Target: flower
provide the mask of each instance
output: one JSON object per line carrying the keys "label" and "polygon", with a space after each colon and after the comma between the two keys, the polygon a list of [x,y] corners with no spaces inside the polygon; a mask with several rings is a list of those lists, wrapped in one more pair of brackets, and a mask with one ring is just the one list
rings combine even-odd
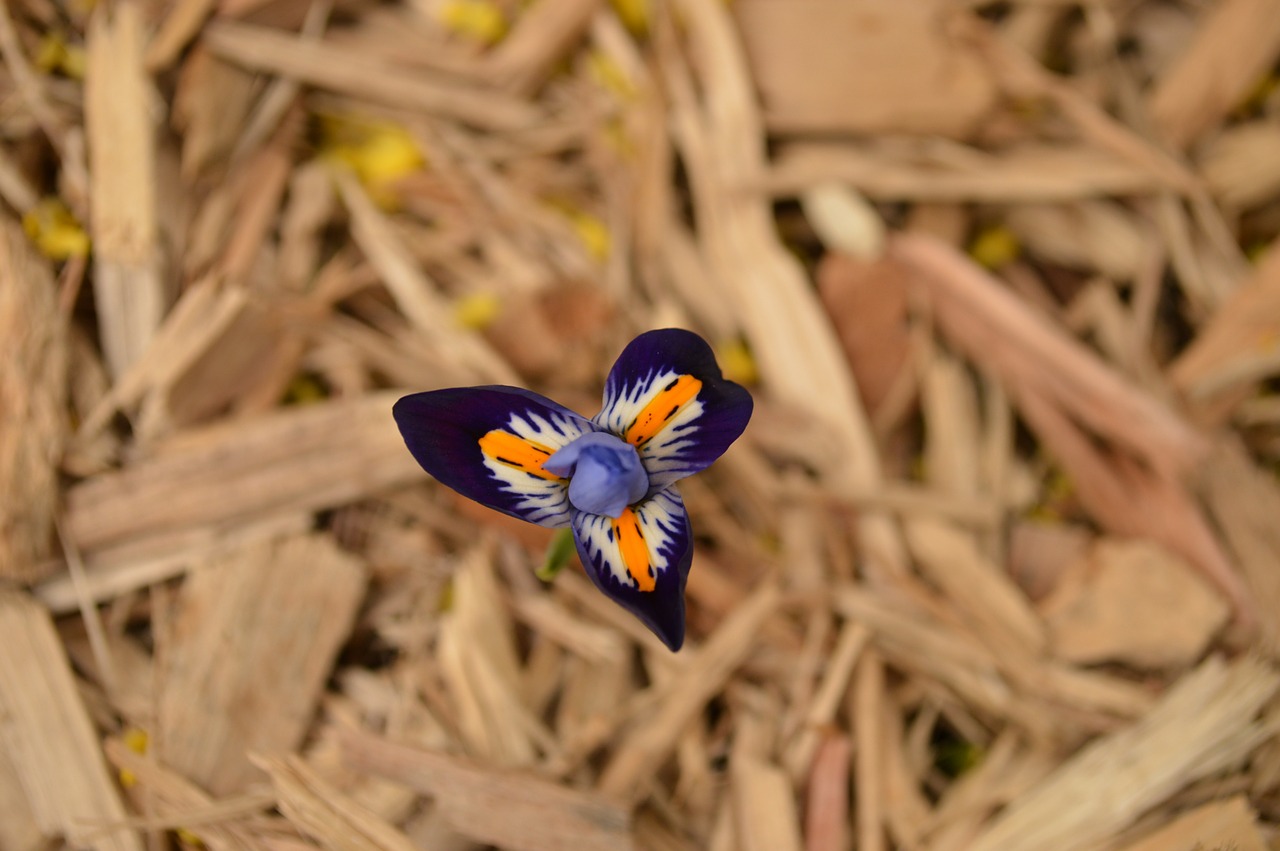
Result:
{"label": "flower", "polygon": [[684,589],[692,561],[693,541],[688,515],[674,483],[709,466],[744,432],[754,405],[746,389],[723,378],[711,348],[697,335],[678,328],[642,333],[624,349],[606,379],[602,411],[589,420],[533,392],[505,385],[446,389],[407,395],[396,402],[392,413],[410,452],[424,469],[443,484],[469,498],[520,519],[553,528],[571,527],[579,557],[589,577],[603,593],[635,615],[673,651],[682,646],[685,627]]}

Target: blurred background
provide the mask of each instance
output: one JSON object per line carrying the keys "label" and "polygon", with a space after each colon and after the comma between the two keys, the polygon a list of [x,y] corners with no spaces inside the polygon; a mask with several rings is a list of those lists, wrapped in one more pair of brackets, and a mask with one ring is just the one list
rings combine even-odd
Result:
{"label": "blurred background", "polygon": [[[7,0],[0,20],[0,849],[408,849],[818,851],[1279,849],[1280,611],[1280,3],[1260,0]],[[637,332],[670,325],[698,331],[757,403],[749,431],[712,469],[680,485],[696,531],[686,646],[676,655],[592,587],[575,560],[550,582],[536,577],[551,535],[468,502],[429,479],[406,452],[389,411],[403,393],[480,383],[526,386],[592,416],[613,358]]]}

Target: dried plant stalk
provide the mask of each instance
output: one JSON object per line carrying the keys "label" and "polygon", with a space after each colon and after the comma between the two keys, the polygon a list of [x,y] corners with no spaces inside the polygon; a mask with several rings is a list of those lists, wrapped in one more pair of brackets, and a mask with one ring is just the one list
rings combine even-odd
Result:
{"label": "dried plant stalk", "polygon": [[126,0],[111,7],[99,7],[92,18],[87,39],[85,113],[92,196],[90,224],[94,247],[94,288],[106,363],[116,377],[142,355],[161,320],[165,299],[161,278],[156,201],[155,150],[150,81],[143,66],[144,36],[139,4]]}
{"label": "dried plant stalk", "polygon": [[49,556],[58,494],[57,465],[66,442],[68,426],[66,410],[68,347],[65,323],[57,308],[53,277],[47,264],[36,255],[16,223],[0,216],[0,401],[0,513],[0,576],[25,582],[38,578],[43,561]]}

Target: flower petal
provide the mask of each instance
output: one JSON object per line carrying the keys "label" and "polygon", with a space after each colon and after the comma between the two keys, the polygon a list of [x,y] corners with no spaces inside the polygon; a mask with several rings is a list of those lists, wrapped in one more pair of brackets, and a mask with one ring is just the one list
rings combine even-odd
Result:
{"label": "flower petal", "polygon": [[635,615],[674,652],[683,644],[685,625],[684,590],[693,555],[692,535],[687,514],[678,492],[668,488],[627,509],[617,519],[573,510],[572,527],[579,555],[588,575],[603,593]]}
{"label": "flower petal", "polygon": [[412,394],[397,401],[392,412],[407,446],[418,463],[437,480],[467,497],[504,513],[544,526],[561,528],[570,524],[567,480],[542,468],[543,462],[558,449],[585,433],[597,430],[590,421],[535,393],[514,387],[487,386],[470,388],[455,388]]}
{"label": "flower petal", "polygon": [[681,329],[664,329],[641,334],[626,347],[614,365],[606,381],[603,408],[593,421],[636,446],[650,477],[650,494],[709,466],[741,435],[751,416],[753,404],[750,394],[736,383],[724,379],[710,347],[697,335]]}

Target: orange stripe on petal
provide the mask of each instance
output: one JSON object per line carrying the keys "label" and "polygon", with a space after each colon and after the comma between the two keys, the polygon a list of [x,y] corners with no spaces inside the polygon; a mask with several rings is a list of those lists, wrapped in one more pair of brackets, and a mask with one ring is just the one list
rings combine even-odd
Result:
{"label": "orange stripe on petal", "polygon": [[654,590],[656,581],[655,573],[651,565],[649,548],[644,538],[638,519],[631,508],[626,508],[618,518],[612,521],[612,530],[625,566],[641,591],[649,592]]}
{"label": "orange stripe on petal", "polygon": [[633,445],[641,446],[660,432],[665,425],[686,405],[696,397],[703,383],[693,376],[687,374],[678,376],[666,385],[641,411],[627,429],[626,440]]}
{"label": "orange stripe on petal", "polygon": [[554,451],[543,445],[523,438],[501,429],[495,429],[490,431],[480,438],[479,445],[485,455],[497,462],[548,480],[563,480],[558,476],[543,469],[543,465]]}

